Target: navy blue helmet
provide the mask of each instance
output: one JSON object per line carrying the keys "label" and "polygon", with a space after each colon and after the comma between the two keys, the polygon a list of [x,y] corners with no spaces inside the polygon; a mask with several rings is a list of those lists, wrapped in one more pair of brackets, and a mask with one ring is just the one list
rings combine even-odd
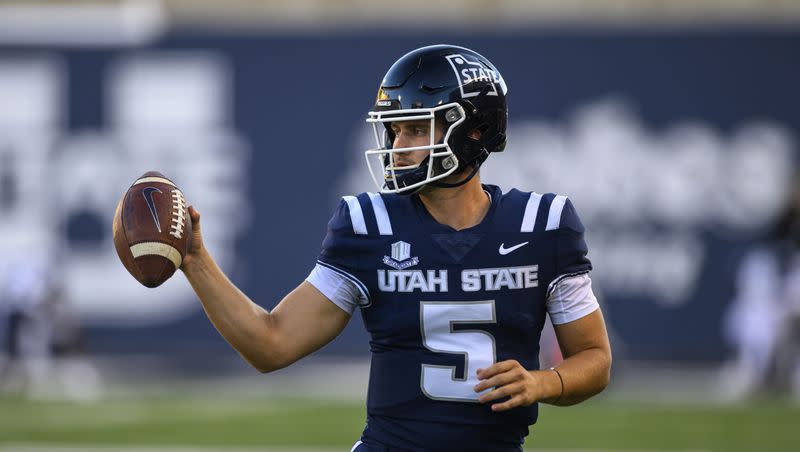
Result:
{"label": "navy blue helmet", "polygon": [[[506,99],[507,87],[499,71],[491,62],[476,52],[466,48],[449,45],[435,45],[420,48],[407,53],[393,64],[382,80],[373,111],[369,111],[367,122],[372,124],[378,148],[366,150],[367,163],[374,181],[382,192],[410,194],[429,184],[440,187],[451,187],[460,185],[471,179],[491,152],[500,152],[505,148],[506,140],[507,110]],[[396,122],[430,120],[430,145],[393,149],[394,135],[391,124]],[[394,164],[393,153],[426,150],[430,153],[419,165],[401,166]],[[440,180],[450,175],[466,171],[472,171],[458,183],[449,184]],[[436,140],[435,133],[437,123],[445,128],[443,138]]]}

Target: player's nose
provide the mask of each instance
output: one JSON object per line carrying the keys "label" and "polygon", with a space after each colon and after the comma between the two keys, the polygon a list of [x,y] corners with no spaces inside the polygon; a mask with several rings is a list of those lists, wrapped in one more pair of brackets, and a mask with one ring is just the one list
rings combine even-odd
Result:
{"label": "player's nose", "polygon": [[[398,149],[406,147],[411,147],[410,142],[406,134],[401,133],[397,133],[394,140],[393,145],[394,149]],[[406,153],[397,153],[400,154],[408,154]]]}

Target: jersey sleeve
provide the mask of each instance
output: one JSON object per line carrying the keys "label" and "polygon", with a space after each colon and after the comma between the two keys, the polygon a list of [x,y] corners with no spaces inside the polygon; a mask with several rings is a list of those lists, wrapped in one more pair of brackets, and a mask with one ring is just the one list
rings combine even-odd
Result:
{"label": "jersey sleeve", "polygon": [[599,308],[599,304],[593,292],[591,285],[591,280],[588,274],[584,273],[563,278],[556,282],[549,291],[546,302],[546,307],[552,323],[556,325],[567,323],[583,317],[593,312]]}
{"label": "jersey sleeve", "polygon": [[333,269],[318,262],[317,264],[306,279],[310,283],[314,286],[334,304],[349,314],[352,314],[357,307],[362,306],[368,303],[365,295],[352,280],[344,276]]}
{"label": "jersey sleeve", "polygon": [[593,268],[587,256],[588,252],[588,247],[584,238],[585,229],[572,203],[568,198],[563,197],[563,203],[555,236],[556,244],[556,252],[555,261],[556,270],[554,279],[549,284],[546,296],[546,306],[552,322],[555,325],[571,322],[591,313],[599,307],[597,300],[593,293],[588,272]]}
{"label": "jersey sleeve", "polygon": [[343,199],[328,223],[327,231],[317,263],[307,279],[313,285],[335,304],[351,314],[356,307],[369,305],[370,299],[368,288],[359,277],[363,269],[360,268],[367,248],[363,235],[359,236],[363,224],[354,224],[353,220],[358,215],[351,215],[350,209],[358,206],[357,202],[352,204]]}
{"label": "jersey sleeve", "polygon": [[559,226],[556,232],[556,279],[552,282],[556,284],[558,280],[567,277],[589,272],[593,268],[587,256],[588,252],[588,247],[584,237],[585,229],[571,201],[567,198],[562,209]]}

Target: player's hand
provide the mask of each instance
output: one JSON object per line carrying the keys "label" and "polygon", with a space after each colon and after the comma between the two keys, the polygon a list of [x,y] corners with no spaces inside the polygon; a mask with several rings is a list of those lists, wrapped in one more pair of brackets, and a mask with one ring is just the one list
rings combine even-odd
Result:
{"label": "player's hand", "polygon": [[478,400],[483,404],[506,397],[511,397],[502,403],[495,403],[490,406],[493,411],[502,411],[521,406],[527,406],[544,398],[544,384],[545,372],[531,372],[526,369],[516,360],[508,360],[493,364],[485,369],[477,369],[477,376],[481,382],[474,387],[475,392],[480,392],[488,388],[495,388],[480,396]]}
{"label": "player's hand", "polygon": [[198,260],[201,253],[205,250],[202,238],[200,222],[200,214],[194,206],[189,206],[188,210],[192,223],[192,238],[190,247],[180,267],[184,272],[194,263],[192,262]]}

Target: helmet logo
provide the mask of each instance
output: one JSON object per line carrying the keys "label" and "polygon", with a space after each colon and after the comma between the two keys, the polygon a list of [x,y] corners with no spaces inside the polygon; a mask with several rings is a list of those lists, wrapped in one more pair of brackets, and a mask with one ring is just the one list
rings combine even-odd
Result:
{"label": "helmet logo", "polygon": [[378,92],[377,99],[378,101],[382,101],[390,99],[390,96],[387,94],[385,92],[381,87]]}
{"label": "helmet logo", "polygon": [[497,87],[502,81],[498,72],[479,61],[471,61],[461,54],[454,54],[445,57],[448,61],[453,69],[459,84],[462,98],[467,98],[477,96],[485,89],[488,83],[490,87],[486,95],[498,96]]}

